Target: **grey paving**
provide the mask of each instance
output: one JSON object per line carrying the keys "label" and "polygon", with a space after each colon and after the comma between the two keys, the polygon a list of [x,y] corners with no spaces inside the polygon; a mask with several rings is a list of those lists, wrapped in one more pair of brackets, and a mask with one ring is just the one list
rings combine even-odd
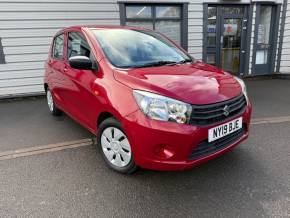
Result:
{"label": "grey paving", "polygon": [[251,100],[253,104],[253,117],[266,117],[271,116],[269,117],[278,116],[290,116],[290,79],[248,79],[246,81],[249,94]]}
{"label": "grey paving", "polygon": [[0,101],[0,151],[12,150],[18,148],[28,147],[36,145],[42,145],[51,144],[59,142],[75,140],[89,137],[93,137],[90,133],[66,115],[59,117],[54,117],[50,115],[47,107],[45,97],[39,97],[37,98],[30,98],[21,100],[5,101]]}

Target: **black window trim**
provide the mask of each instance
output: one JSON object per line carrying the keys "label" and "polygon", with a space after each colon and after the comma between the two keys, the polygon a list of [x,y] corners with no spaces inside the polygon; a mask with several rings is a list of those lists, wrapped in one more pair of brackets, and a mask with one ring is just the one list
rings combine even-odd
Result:
{"label": "black window trim", "polygon": [[[51,58],[55,60],[61,60],[63,61],[64,59],[65,51],[64,47],[65,49],[65,38],[66,36],[64,32],[63,32],[61,33],[60,33],[54,36],[53,43],[52,42],[52,47]],[[56,58],[54,55],[55,46],[55,42],[56,38],[58,38],[60,36],[63,35],[63,50],[62,57],[60,58]]]}
{"label": "black window trim", "polygon": [[[188,49],[188,2],[137,2],[119,1],[120,20],[120,24],[125,27],[126,22],[129,21],[152,21],[153,23],[153,27],[155,30],[155,22],[158,21],[180,21],[181,28],[180,35],[181,47],[187,51]],[[126,18],[126,6],[129,6],[127,5],[137,6],[141,6],[145,5],[152,6],[151,11],[152,9],[152,17],[150,18]],[[156,7],[157,6],[180,6],[180,17],[173,17],[157,18],[155,12],[154,7]]]}

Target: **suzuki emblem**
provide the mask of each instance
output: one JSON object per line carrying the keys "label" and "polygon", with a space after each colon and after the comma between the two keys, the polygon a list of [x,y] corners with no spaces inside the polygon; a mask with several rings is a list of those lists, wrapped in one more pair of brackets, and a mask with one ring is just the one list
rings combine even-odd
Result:
{"label": "suzuki emblem", "polygon": [[223,113],[226,117],[227,116],[230,114],[229,107],[230,106],[226,105],[225,106],[223,109]]}

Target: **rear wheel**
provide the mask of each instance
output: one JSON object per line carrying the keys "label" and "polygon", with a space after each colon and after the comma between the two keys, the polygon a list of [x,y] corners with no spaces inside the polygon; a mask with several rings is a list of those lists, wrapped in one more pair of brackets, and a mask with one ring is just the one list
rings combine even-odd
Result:
{"label": "rear wheel", "polygon": [[102,155],[105,161],[110,168],[121,173],[132,173],[137,170],[137,166],[134,161],[133,157],[130,143],[120,123],[116,119],[112,118],[107,118],[109,119],[104,120],[99,127],[98,136],[98,145],[100,146]]}
{"label": "rear wheel", "polygon": [[51,91],[48,88],[46,92],[47,102],[48,106],[50,111],[52,115],[56,116],[60,116],[62,113],[62,111],[55,106],[57,105],[55,105]]}

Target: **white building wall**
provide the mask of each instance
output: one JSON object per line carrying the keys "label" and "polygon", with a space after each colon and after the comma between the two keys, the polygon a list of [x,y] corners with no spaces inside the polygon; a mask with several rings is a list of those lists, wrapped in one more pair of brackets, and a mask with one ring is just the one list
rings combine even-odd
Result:
{"label": "white building wall", "polygon": [[287,6],[286,16],[285,21],[284,34],[283,39],[282,50],[280,66],[280,73],[285,73],[289,74],[290,72],[290,1],[288,1]]}
{"label": "white building wall", "polygon": [[198,59],[202,59],[202,47],[203,41],[202,43],[203,37],[203,1],[201,0],[192,0],[189,2],[188,9],[188,51],[194,58]]}
{"label": "white building wall", "polygon": [[52,37],[58,30],[64,27],[80,24],[109,24],[120,25],[119,7],[115,0],[20,0],[0,1],[0,35],[6,60],[6,64],[0,64],[0,97],[12,95],[26,95],[41,92],[43,92],[43,85],[44,61],[47,57],[48,52]]}

